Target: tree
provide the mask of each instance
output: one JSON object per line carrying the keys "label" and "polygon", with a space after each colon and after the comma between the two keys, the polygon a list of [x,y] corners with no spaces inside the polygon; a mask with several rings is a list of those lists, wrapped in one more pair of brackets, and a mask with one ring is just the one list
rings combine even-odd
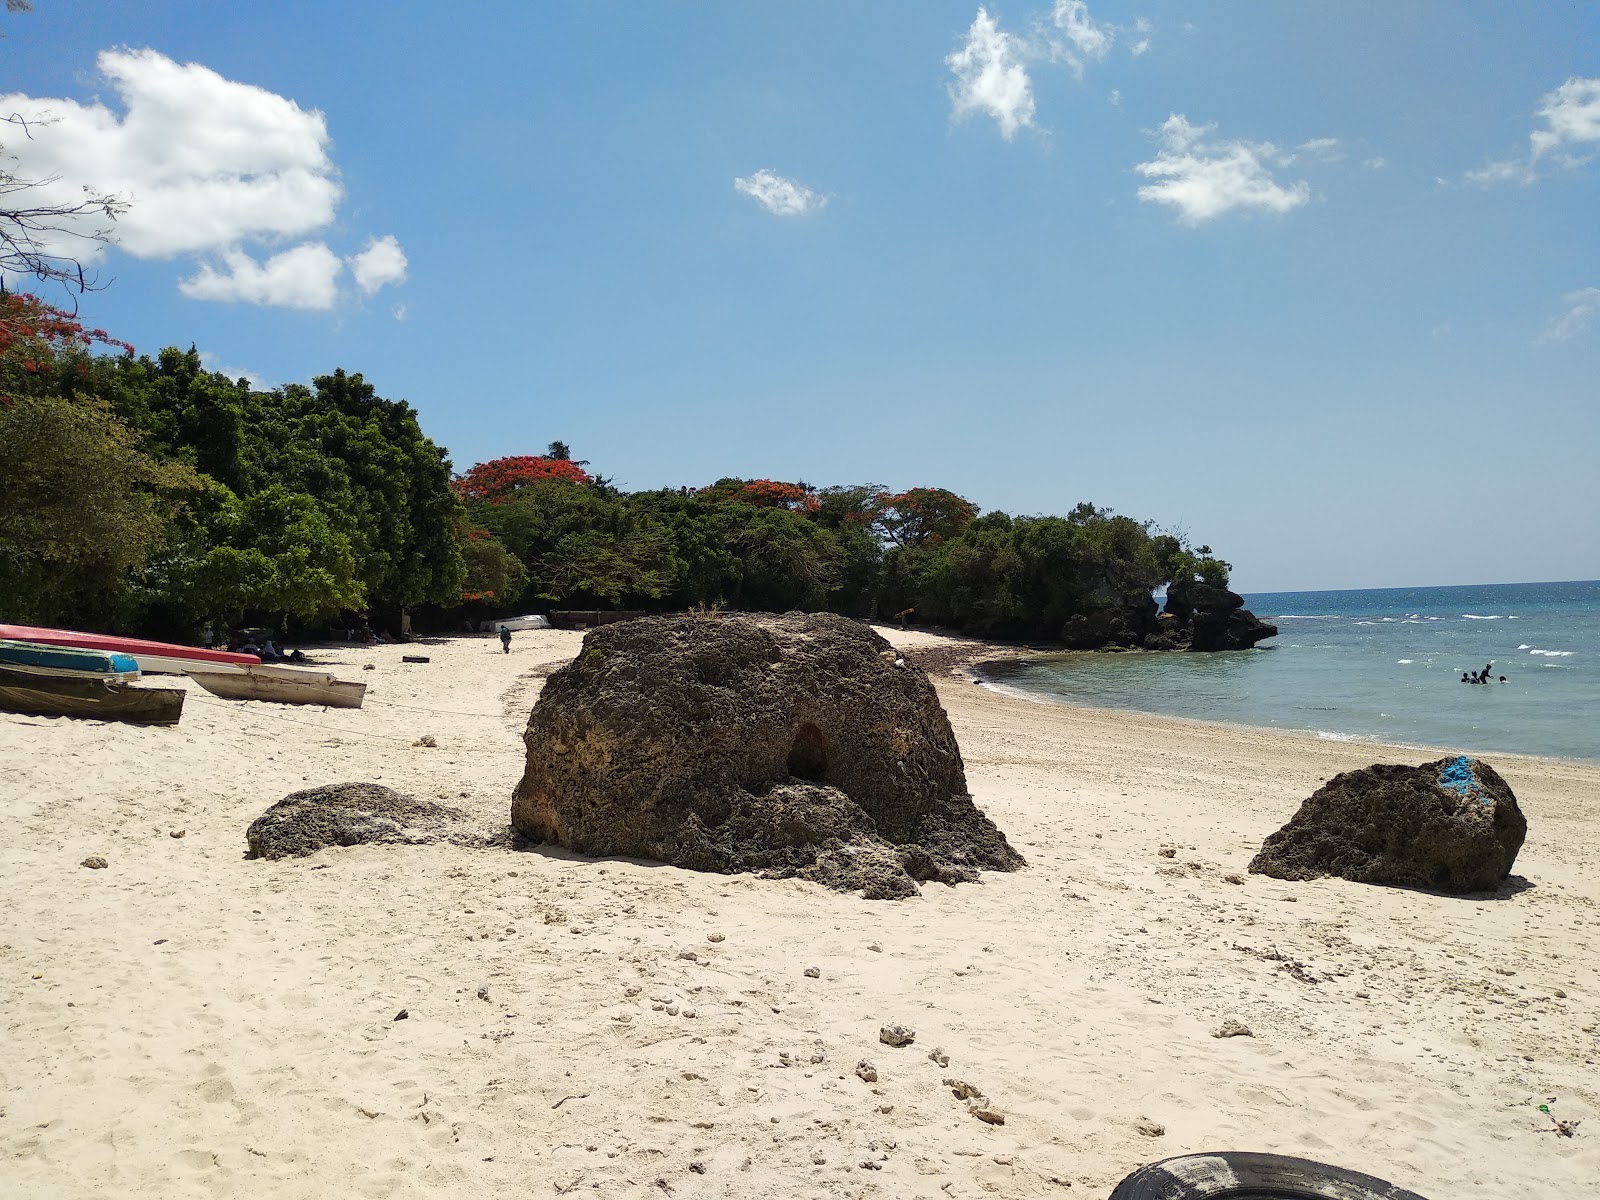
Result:
{"label": "tree", "polygon": [[977,516],[978,508],[971,502],[945,489],[918,487],[899,494],[881,497],[878,530],[886,540],[902,547],[907,547],[942,541],[959,535]]}
{"label": "tree", "polygon": [[700,495],[711,501],[733,501],[757,507],[772,507],[807,513],[816,512],[820,506],[816,490],[802,482],[787,482],[763,479],[747,480],[727,476],[700,490]]}
{"label": "tree", "polygon": [[526,590],[529,580],[525,566],[506,546],[486,530],[466,525],[463,530],[463,556],[467,568],[462,597],[463,601],[490,601],[498,606],[511,604]]}
{"label": "tree", "polygon": [[[563,457],[522,455],[505,457],[476,465],[454,480],[453,486],[462,500],[501,503],[515,496],[519,490],[547,480],[563,480],[587,485],[592,479],[581,465]],[[561,447],[561,443],[554,443],[551,448]]]}
{"label": "tree", "polygon": [[[75,203],[49,203],[38,192],[56,182],[59,177],[31,179],[17,175],[10,165],[17,163],[17,155],[5,153],[0,143],[0,286],[6,276],[34,278],[41,283],[62,285],[67,291],[80,293],[104,286],[85,272],[80,258],[97,253],[99,247],[112,241],[110,225],[87,224],[85,219],[112,222],[129,208],[127,201],[84,184],[82,199]],[[0,118],[31,141],[34,127],[51,123],[48,119],[31,119],[15,113]],[[67,253],[67,247],[81,247],[82,254]],[[7,0],[8,11],[17,11],[11,0]]]}
{"label": "tree", "polygon": [[0,408],[0,614],[23,623],[54,623],[76,613],[109,623],[124,614],[127,572],[142,565],[160,540],[182,494],[200,488],[201,480],[182,464],[158,462],[140,450],[138,435],[120,422],[104,403],[92,398],[72,400],[57,396],[24,396]]}

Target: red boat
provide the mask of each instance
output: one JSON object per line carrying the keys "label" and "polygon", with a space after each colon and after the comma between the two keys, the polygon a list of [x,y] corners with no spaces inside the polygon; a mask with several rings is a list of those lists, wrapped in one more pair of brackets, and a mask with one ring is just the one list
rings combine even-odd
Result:
{"label": "red boat", "polygon": [[202,667],[213,672],[241,671],[247,667],[259,665],[260,659],[255,655],[103,634],[4,624],[0,624],[0,638],[44,644],[123,653],[137,660],[143,673],[186,674],[190,668]]}

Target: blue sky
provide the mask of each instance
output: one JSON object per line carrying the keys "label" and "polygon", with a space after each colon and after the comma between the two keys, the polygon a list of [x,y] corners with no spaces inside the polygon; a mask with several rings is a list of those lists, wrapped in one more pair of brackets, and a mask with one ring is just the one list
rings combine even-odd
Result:
{"label": "blue sky", "polygon": [[115,191],[131,201],[82,316],[145,349],[195,342],[216,367],[279,384],[346,367],[415,408],[458,467],[562,440],[625,488],[706,483],[721,475],[949,487],[989,510],[1063,513],[1083,499],[1184,532],[1235,563],[1235,586],[1247,591],[1586,578],[1600,576],[1600,11],[1591,5],[951,3],[200,4],[36,1],[35,12],[2,16],[0,91],[8,110],[56,116],[28,141],[0,128],[14,172]]}

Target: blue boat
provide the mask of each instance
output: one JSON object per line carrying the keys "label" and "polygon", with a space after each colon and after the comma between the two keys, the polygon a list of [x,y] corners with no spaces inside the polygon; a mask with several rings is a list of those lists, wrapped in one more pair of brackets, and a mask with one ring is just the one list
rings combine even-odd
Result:
{"label": "blue boat", "polygon": [[0,666],[10,670],[52,676],[66,675],[70,677],[95,676],[118,682],[127,682],[141,677],[137,660],[125,653],[66,647],[12,640],[0,640]]}
{"label": "blue boat", "polygon": [[153,725],[176,725],[180,719],[185,694],[182,690],[141,687],[138,661],[125,653],[5,640],[0,640],[0,711],[45,716],[64,716]]}

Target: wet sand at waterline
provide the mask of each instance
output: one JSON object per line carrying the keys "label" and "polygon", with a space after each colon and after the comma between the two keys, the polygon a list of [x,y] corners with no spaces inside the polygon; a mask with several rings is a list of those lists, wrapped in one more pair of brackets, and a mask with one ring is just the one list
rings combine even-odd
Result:
{"label": "wet sand at waterline", "polygon": [[[244,828],[284,794],[318,784],[366,779],[502,821],[522,766],[521,730],[546,672],[578,649],[574,632],[519,632],[508,656],[489,638],[320,652],[335,673],[371,684],[365,709],[338,711],[219,701],[194,687],[176,729],[0,715],[0,1197],[154,1196],[1101,1197],[1139,1163],[1186,1152],[1243,1148],[1311,1157],[1377,1175],[1437,1200],[1600,1196],[1600,766],[1490,755],[1531,824],[1512,886],[1493,899],[1454,898],[1329,880],[1292,885],[1244,873],[1261,840],[1332,774],[1378,761],[1423,762],[1435,753],[1027,701],[945,673],[939,680],[977,801],[1031,863],[1027,869],[897,903],[864,901],[799,881],[704,875],[639,861],[591,861],[545,850],[355,847],[277,863],[244,859]],[[986,1125],[942,1083],[970,1081],[1006,1119]],[[890,1022],[915,1030],[910,1046],[879,1043]],[[933,635],[883,631],[914,655]],[[1582,1126],[1559,1138],[1539,1105]],[[1254,1036],[1212,1037],[1231,1018]]]}

